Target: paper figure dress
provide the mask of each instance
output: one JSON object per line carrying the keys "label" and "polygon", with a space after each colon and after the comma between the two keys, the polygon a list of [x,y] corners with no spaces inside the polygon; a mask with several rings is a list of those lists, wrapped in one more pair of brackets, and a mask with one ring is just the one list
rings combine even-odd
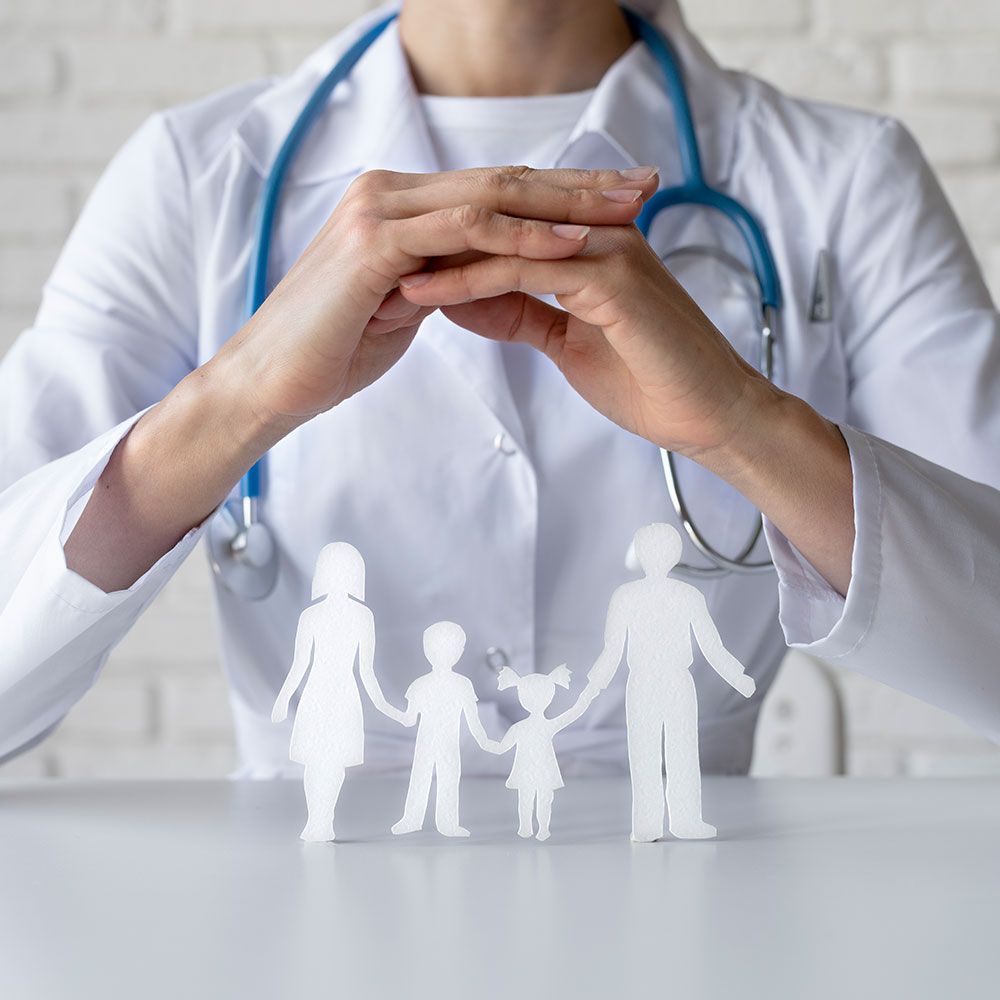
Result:
{"label": "paper figure dress", "polygon": [[501,690],[516,686],[521,706],[530,713],[527,718],[513,724],[500,742],[488,744],[487,749],[503,754],[513,747],[515,751],[514,762],[505,786],[518,791],[519,837],[533,836],[533,813],[537,814],[538,824],[537,839],[543,841],[549,838],[553,793],[564,786],[554,747],[554,736],[584,714],[596,694],[596,688],[590,687],[584,690],[573,707],[552,719],[544,714],[554,697],[556,686],[569,687],[570,671],[562,664],[547,675],[533,674],[521,676],[509,667],[502,668],[498,678],[498,685]]}
{"label": "paper figure dress", "polygon": [[334,840],[334,815],[347,768],[364,763],[364,728],[361,698],[355,675],[355,665],[358,661],[361,680],[370,698],[385,714],[400,714],[386,703],[374,673],[375,628],[373,614],[364,603],[365,567],[360,553],[348,543],[333,543],[323,548],[317,561],[312,588],[313,603],[303,611],[298,622],[292,666],[277,697],[272,714],[272,722],[285,721],[293,693],[303,687],[291,733],[290,759],[304,765],[303,780],[308,816],[301,838],[306,841]]}

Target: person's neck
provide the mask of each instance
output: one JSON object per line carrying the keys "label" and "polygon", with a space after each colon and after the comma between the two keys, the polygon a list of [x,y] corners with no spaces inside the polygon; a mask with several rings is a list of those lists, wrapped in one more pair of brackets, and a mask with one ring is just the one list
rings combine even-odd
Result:
{"label": "person's neck", "polygon": [[430,95],[453,96],[533,96],[586,90],[595,86],[609,67],[628,49],[633,40],[625,18],[615,0],[404,0],[400,20],[400,36],[419,92]]}

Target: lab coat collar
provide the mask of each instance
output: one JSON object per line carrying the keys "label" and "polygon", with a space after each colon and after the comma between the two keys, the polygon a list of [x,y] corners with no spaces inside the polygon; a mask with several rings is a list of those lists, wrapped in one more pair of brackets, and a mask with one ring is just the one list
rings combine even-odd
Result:
{"label": "lab coat collar", "polygon": [[[291,165],[285,183],[289,187],[342,180],[374,167],[415,173],[440,170],[395,22],[376,40],[347,80],[334,90],[327,112],[316,122]],[[635,113],[636,107],[662,109],[663,119],[656,127],[657,136],[670,135],[671,115],[658,68],[643,45],[634,45],[604,77],[568,143],[564,160],[585,141],[597,141],[606,153],[608,145],[627,166],[639,161],[659,165],[665,182],[678,165],[660,164],[652,153],[664,143],[652,143],[648,115]],[[398,5],[388,4],[355,23],[316,52],[297,71],[255,100],[236,129],[247,159],[262,177],[268,172],[294,120],[322,78],[357,38]],[[708,179],[721,183],[728,172],[739,96],[734,84],[714,63],[688,31],[675,0],[667,0],[655,18],[674,43],[686,76]],[[421,336],[481,399],[524,452],[526,443],[498,344],[458,330],[438,313],[423,324]]]}
{"label": "lab coat collar", "polygon": [[[669,151],[676,150],[676,125],[672,106],[667,97],[662,73],[647,46],[637,41],[606,73],[556,165],[574,162],[574,151],[599,137],[610,146],[616,157],[629,166],[649,165],[658,167],[664,187],[681,182],[679,159],[676,155],[663,159],[664,136],[669,138]],[[676,0],[667,0],[653,19],[670,39],[682,69],[707,180],[718,186],[724,186],[730,174],[735,146],[737,118],[743,96],[731,75],[721,69],[687,27]],[[653,114],[636,114],[637,107]]]}
{"label": "lab coat collar", "polygon": [[[345,180],[373,167],[411,173],[434,172],[440,168],[394,23],[376,40],[347,81],[335,90],[329,111],[315,124],[289,169],[285,184],[289,187]],[[237,130],[251,164],[264,176],[298,112],[322,78],[357,36],[392,8],[386,7],[360,22],[311,57],[298,72],[255,103]],[[420,336],[458,376],[462,384],[476,394],[523,451],[523,429],[509,386],[499,344],[458,329],[438,312],[423,322]]]}
{"label": "lab coat collar", "polygon": [[[437,165],[395,23],[374,43],[348,79],[335,90],[328,109],[305,140],[288,174],[287,185],[319,183],[353,175],[371,167],[417,172],[436,169]],[[643,46],[636,44],[606,74],[570,140],[570,147],[589,137],[600,136],[629,164],[648,159],[650,123],[647,116],[635,114],[635,106],[663,108],[663,122],[656,129],[672,129],[672,114],[657,66]],[[719,67],[687,27],[676,0],[664,0],[654,19],[672,41],[682,66],[694,114],[699,143],[710,182],[725,183],[731,166],[741,94],[733,78]],[[267,174],[294,119],[320,81],[356,39],[399,5],[390,2],[351,25],[310,56],[292,75],[279,81],[252,103],[237,127],[237,135],[247,159],[262,176]],[[677,165],[658,164],[666,178]]]}
{"label": "lab coat collar", "polygon": [[[326,182],[357,174],[373,166],[410,172],[435,170],[436,163],[422,115],[414,112],[416,95],[395,22],[375,41],[348,78],[335,89],[325,113],[316,121],[294,159],[284,183],[289,187]],[[398,6],[390,3],[356,22],[312,54],[291,76],[279,81],[250,105],[235,131],[248,161],[261,176],[267,175],[295,119],[323,78],[347,50],[368,29]]]}

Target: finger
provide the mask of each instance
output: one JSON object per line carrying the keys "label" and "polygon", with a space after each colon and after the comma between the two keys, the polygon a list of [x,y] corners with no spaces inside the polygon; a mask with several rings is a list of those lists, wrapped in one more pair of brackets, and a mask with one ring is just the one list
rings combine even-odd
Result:
{"label": "finger", "polygon": [[[478,335],[497,341],[526,344],[541,351],[562,370],[567,339],[568,313],[525,293],[514,292],[491,298],[444,307],[440,310],[449,319],[458,325]],[[573,349],[576,354],[585,349],[595,366],[607,369],[616,363],[615,351],[598,328],[585,325],[576,327],[573,337]]]}
{"label": "finger", "polygon": [[574,255],[584,248],[590,227],[577,224],[543,222],[512,217],[487,209],[470,205],[463,205],[412,218],[386,222],[383,227],[384,238],[393,250],[402,252],[412,258],[430,258],[473,251],[493,255],[517,256],[536,260],[555,260]]}
{"label": "finger", "polygon": [[481,336],[495,341],[527,344],[551,356],[557,353],[566,328],[567,313],[526,293],[512,292],[495,297],[443,307],[441,311],[454,323]]}
{"label": "finger", "polygon": [[498,296],[514,291],[536,294],[571,295],[580,292],[589,279],[593,277],[594,259],[581,258],[573,262],[540,260],[527,260],[521,257],[506,255],[487,257],[473,262],[432,272],[405,275],[399,279],[401,293],[412,303],[438,307]]}
{"label": "finger", "polygon": [[410,302],[396,289],[388,294],[373,315],[374,318],[385,320],[395,320],[408,319],[417,313],[421,307]]}
{"label": "finger", "polygon": [[485,184],[501,184],[510,179],[535,180],[566,187],[587,188],[630,186],[646,182],[658,172],[653,166],[639,166],[620,170],[572,168],[534,168],[522,165],[501,165],[446,171],[410,173],[379,169],[368,171],[358,176],[353,183],[354,187],[374,187],[387,191],[409,190],[436,185],[443,179],[450,178]]}
{"label": "finger", "polygon": [[429,315],[436,310],[432,307],[418,307],[416,311],[409,316],[392,319],[373,317],[364,328],[364,333],[374,336],[384,336],[404,329],[415,328]]}
{"label": "finger", "polygon": [[628,177],[618,171],[538,170],[523,168],[500,168],[486,170],[458,171],[429,175],[431,179],[422,184],[386,192],[379,198],[379,210],[386,218],[404,218],[463,204],[491,209],[507,215],[551,221],[614,225],[629,223],[636,217],[644,202],[657,189],[658,177],[654,168],[638,168],[642,176]]}

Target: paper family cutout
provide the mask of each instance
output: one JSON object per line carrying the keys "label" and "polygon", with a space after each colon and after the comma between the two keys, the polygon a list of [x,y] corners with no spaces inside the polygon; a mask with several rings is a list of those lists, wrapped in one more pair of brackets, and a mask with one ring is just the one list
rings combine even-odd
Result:
{"label": "paper family cutout", "polygon": [[[638,530],[632,546],[643,576],[619,587],[610,600],[605,630],[605,646],[589,675],[589,682],[605,690],[612,679],[627,648],[626,725],[633,797],[632,840],[645,842],[662,838],[666,805],[671,835],[682,840],[715,837],[717,830],[702,819],[696,692],[690,669],[694,659],[691,632],[709,664],[731,686],[749,699],[756,687],[738,660],[725,648],[699,589],[669,575],[682,557],[681,535],[668,524],[653,524]],[[667,775],[664,790],[663,764]]]}
{"label": "paper family cutout", "polygon": [[538,826],[537,839],[541,841],[548,839],[554,791],[564,786],[553,744],[555,735],[582,715],[596,696],[597,690],[589,687],[582,692],[573,707],[560,715],[550,719],[544,713],[554,698],[556,685],[569,688],[571,674],[566,665],[560,665],[547,675],[535,674],[520,676],[509,667],[502,668],[498,678],[499,690],[516,686],[520,704],[529,714],[527,718],[511,725],[502,740],[486,748],[498,753],[504,753],[515,747],[513,766],[505,787],[518,790],[519,837],[530,837],[534,834],[533,811],[537,816]]}
{"label": "paper family cutout", "polygon": [[431,778],[435,778],[435,821],[438,831],[446,836],[467,837],[470,833],[458,823],[459,787],[461,774],[460,737],[463,718],[474,738],[485,750],[490,742],[478,714],[477,699],[471,680],[453,670],[464,652],[466,636],[462,627],[450,622],[438,622],[425,630],[423,638],[425,656],[433,669],[412,683],[406,693],[407,709],[401,720],[407,726],[417,725],[413,764],[402,818],[392,828],[392,833],[399,835],[422,829],[429,797]]}
{"label": "paper family cutout", "polygon": [[490,739],[481,723],[472,681],[454,670],[464,652],[466,637],[460,625],[450,622],[433,623],[424,633],[422,645],[431,670],[414,681],[407,690],[405,712],[387,702],[374,671],[375,628],[373,614],[364,603],[364,562],[358,550],[344,542],[324,546],[317,561],[310,604],[299,618],[292,666],[277,698],[271,721],[285,721],[293,693],[303,687],[292,730],[290,759],[304,765],[303,780],[308,819],[301,836],[306,842],[335,840],[334,815],[347,768],[363,763],[363,713],[354,665],[370,700],[382,713],[407,727],[417,726],[412,769],[402,817],[391,829],[397,835],[422,829],[433,777],[435,781],[435,825],[444,836],[469,837],[459,821],[460,739],[463,722],[482,749],[498,754],[515,751],[507,787],[518,791],[519,836],[548,840],[554,792],[564,786],[553,744],[556,734],[579,718],[612,680],[624,655],[627,661],[626,722],[633,798],[632,840],[646,842],[662,838],[666,808],[670,833],[679,840],[715,837],[716,829],[702,819],[696,692],[690,669],[694,659],[692,633],[710,666],[747,699],[754,693],[755,683],[723,644],[700,590],[669,575],[681,557],[681,537],[670,524],[652,524],[637,531],[632,547],[643,576],[616,589],[609,604],[604,648],[589,674],[587,684],[571,708],[551,719],[545,714],[558,686],[569,688],[571,673],[564,664],[545,674],[519,675],[507,666],[497,676],[500,690],[515,687],[527,717],[511,726],[501,740]]}

